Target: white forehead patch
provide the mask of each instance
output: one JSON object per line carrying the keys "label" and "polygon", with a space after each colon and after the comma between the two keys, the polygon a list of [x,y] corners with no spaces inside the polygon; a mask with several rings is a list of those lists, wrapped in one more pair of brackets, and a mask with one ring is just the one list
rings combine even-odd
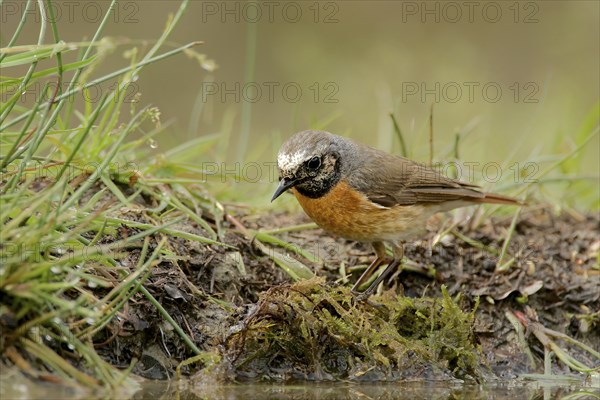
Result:
{"label": "white forehead patch", "polygon": [[305,161],[306,155],[306,151],[299,151],[292,154],[282,153],[278,154],[278,165],[281,170],[286,171],[290,171],[296,169],[301,163]]}

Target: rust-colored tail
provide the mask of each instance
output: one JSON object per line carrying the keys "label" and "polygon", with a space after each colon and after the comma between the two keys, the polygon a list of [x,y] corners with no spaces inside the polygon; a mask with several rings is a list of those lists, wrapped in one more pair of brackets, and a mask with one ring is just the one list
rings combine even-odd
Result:
{"label": "rust-colored tail", "polygon": [[519,200],[506,196],[494,193],[484,193],[485,197],[477,199],[473,199],[473,202],[480,203],[500,204],[511,205],[525,205],[525,203]]}

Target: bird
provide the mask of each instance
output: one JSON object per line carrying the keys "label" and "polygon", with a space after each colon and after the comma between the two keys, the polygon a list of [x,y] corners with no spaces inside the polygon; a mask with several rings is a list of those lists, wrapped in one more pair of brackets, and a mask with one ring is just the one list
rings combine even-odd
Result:
{"label": "bird", "polygon": [[[483,192],[479,186],[446,177],[439,172],[419,163],[322,130],[305,130],[294,134],[282,144],[277,156],[277,167],[279,174],[279,184],[272,197],[271,203],[286,191],[291,191],[307,215],[322,229],[346,239],[371,244],[375,253],[375,258],[353,286],[351,292],[361,298],[368,298],[389,274],[400,267],[404,254],[404,243],[425,235],[427,220],[435,214],[466,206],[487,203],[510,205],[523,205],[519,200],[498,194]],[[360,294],[359,289],[385,260],[386,243],[392,248],[393,260],[365,291]]]}

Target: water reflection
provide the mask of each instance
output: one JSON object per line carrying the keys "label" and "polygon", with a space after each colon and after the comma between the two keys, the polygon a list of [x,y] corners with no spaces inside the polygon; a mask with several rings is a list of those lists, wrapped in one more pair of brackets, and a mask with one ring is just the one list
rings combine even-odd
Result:
{"label": "water reflection", "polygon": [[[600,390],[573,384],[557,386],[555,382],[506,383],[491,385],[466,385],[435,382],[387,383],[314,383],[308,382],[288,385],[272,384],[210,385],[184,380],[179,382],[173,381],[148,381],[133,377],[138,382],[134,390],[124,388],[120,391],[109,393],[92,392],[79,388],[42,382],[28,378],[14,368],[0,364],[0,400],[24,399],[63,400],[95,399],[144,400],[148,399],[171,400],[252,400],[256,399],[265,400],[372,400],[456,400],[460,399],[523,400],[539,400],[562,399],[577,400],[600,399]],[[592,385],[598,388],[598,382],[593,380]]]}
{"label": "water reflection", "polygon": [[592,399],[597,397],[600,392],[572,387],[545,386],[538,384],[526,385],[501,385],[491,386],[447,385],[436,383],[419,383],[337,384],[310,383],[294,385],[271,385],[265,384],[218,386],[195,386],[191,384],[178,385],[161,382],[151,382],[143,385],[142,389],[134,395],[133,399],[178,399],[183,400],[216,399],[239,400],[259,399],[272,400],[348,400],[353,399],[368,400],[372,399],[385,400],[443,400],[476,399],[506,400],[523,399],[531,400],[536,399],[561,399],[569,395],[574,399]]}

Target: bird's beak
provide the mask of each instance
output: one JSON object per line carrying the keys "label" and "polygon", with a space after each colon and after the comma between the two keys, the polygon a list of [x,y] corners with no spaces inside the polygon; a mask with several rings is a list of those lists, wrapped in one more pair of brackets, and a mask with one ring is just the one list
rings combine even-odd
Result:
{"label": "bird's beak", "polygon": [[297,182],[297,181],[293,179],[289,179],[283,178],[279,181],[279,185],[276,190],[271,200],[271,202],[272,202],[288,189],[294,186]]}

